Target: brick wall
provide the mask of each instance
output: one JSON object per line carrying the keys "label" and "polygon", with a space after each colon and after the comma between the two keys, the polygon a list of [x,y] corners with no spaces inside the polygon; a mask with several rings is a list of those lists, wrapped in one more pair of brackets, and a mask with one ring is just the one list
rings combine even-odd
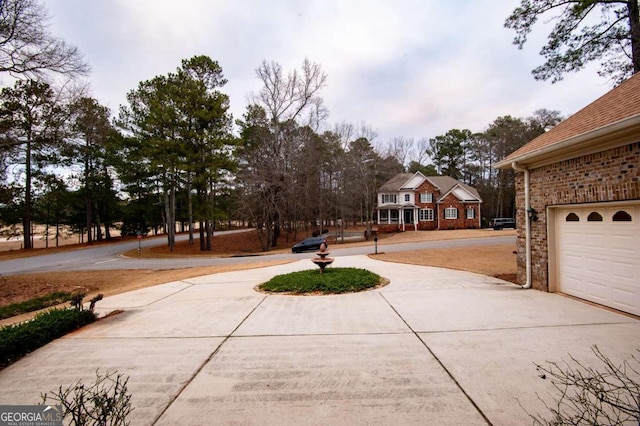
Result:
{"label": "brick wall", "polygon": [[[449,194],[442,202],[439,207],[438,218],[441,230],[452,229],[457,229],[478,228],[479,207],[477,203],[464,203],[452,194]],[[453,208],[457,209],[457,219],[445,219],[445,208]],[[474,219],[466,219],[466,208],[472,208],[476,209],[475,215]]]}
{"label": "brick wall", "polygon": [[[537,212],[538,220],[532,223],[531,231],[532,241],[532,287],[548,292],[548,248],[546,208],[555,205],[631,200],[640,199],[640,141],[625,146],[560,162],[530,170],[530,204]],[[524,187],[524,173],[516,173],[516,220],[518,224],[517,243],[518,282],[523,285],[526,281]]]}
{"label": "brick wall", "polygon": [[[433,209],[434,213],[434,221],[419,221],[419,216],[417,226],[418,230],[436,230],[438,225],[437,218],[437,207],[435,202],[440,195],[441,195],[438,189],[437,189],[426,179],[416,190],[415,203],[419,209]],[[431,203],[424,203],[420,202],[420,193],[431,193],[433,194]]]}

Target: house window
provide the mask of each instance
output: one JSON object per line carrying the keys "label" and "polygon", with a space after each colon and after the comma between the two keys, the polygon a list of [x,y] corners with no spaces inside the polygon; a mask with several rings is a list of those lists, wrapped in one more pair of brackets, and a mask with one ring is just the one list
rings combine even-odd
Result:
{"label": "house window", "polygon": [[382,194],[382,203],[384,204],[393,203],[397,203],[397,195],[395,194]]}
{"label": "house window", "polygon": [[450,207],[445,209],[444,214],[445,219],[457,219],[458,217],[458,212],[456,208]]}
{"label": "house window", "polygon": [[625,211],[621,210],[614,214],[612,220],[615,222],[631,222],[632,218],[630,214]]}
{"label": "house window", "polygon": [[380,221],[383,222],[387,222],[388,220],[388,210],[381,210],[379,211],[380,217]]}
{"label": "house window", "polygon": [[475,217],[475,209],[471,208],[467,208],[466,211],[466,219],[474,219]]}
{"label": "house window", "polygon": [[597,212],[594,212],[590,213],[587,219],[590,222],[601,222],[603,221],[603,217]]}
{"label": "house window", "polygon": [[399,221],[399,214],[398,210],[391,210],[390,213],[391,223],[398,223]]}
{"label": "house window", "polygon": [[580,220],[577,214],[572,212],[566,216],[565,222],[579,222]]}
{"label": "house window", "polygon": [[404,196],[404,200],[405,202],[409,202],[411,201],[410,196],[410,194],[405,194]]}
{"label": "house window", "polygon": [[433,221],[434,219],[434,210],[432,209],[421,209],[419,212],[419,220],[422,221]]}
{"label": "house window", "polygon": [[421,193],[420,196],[420,202],[423,203],[432,203],[433,201],[433,194],[431,193]]}

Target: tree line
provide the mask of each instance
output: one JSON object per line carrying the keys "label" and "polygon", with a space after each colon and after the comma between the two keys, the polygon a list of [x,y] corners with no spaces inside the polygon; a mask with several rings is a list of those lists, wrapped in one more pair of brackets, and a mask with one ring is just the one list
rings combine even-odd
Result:
{"label": "tree line", "polygon": [[[33,221],[51,227],[56,243],[63,228],[85,235],[87,242],[111,238],[110,229],[117,223],[123,234],[166,232],[169,247],[174,248],[177,222],[193,244],[197,230],[201,250],[211,250],[213,230],[225,222],[242,221],[258,228],[263,250],[271,249],[282,238],[322,231],[327,224],[365,223],[370,227],[375,216],[376,193],[382,184],[399,172],[421,172],[427,175],[449,175],[477,188],[483,200],[483,218],[514,215],[514,171],[494,170],[492,164],[561,121],[558,111],[540,110],[525,118],[499,116],[483,130],[452,129],[441,135],[417,140],[401,137],[381,142],[369,124],[340,123],[329,127],[321,93],[328,80],[320,65],[305,59],[300,68],[286,71],[276,62],[263,61],[255,72],[263,86],[251,98],[243,116],[235,121],[229,111],[229,97],[222,91],[227,81],[219,64],[204,54],[183,60],[176,70],[139,83],[126,97],[127,101],[115,114],[72,82],[90,71],[78,50],[46,32],[46,14],[38,0],[3,0],[0,5],[0,71],[20,78],[0,92],[0,224],[11,234],[23,233],[25,248],[30,248]],[[521,46],[537,17],[564,4],[553,2],[539,9],[540,1],[524,0],[505,23],[519,34],[514,43]],[[614,10],[605,2],[568,2],[562,16],[568,22],[585,17],[597,4],[637,22],[637,1],[624,2],[626,9]],[[635,25],[630,32],[617,34],[628,38],[628,46],[635,46]]]}
{"label": "tree line", "polygon": [[51,226],[57,242],[62,224],[86,236],[86,242],[111,238],[109,231],[116,222],[124,234],[166,231],[170,248],[175,244],[176,223],[181,223],[194,244],[196,230],[201,250],[210,250],[215,225],[238,220],[258,228],[264,251],[276,245],[279,237],[321,231],[326,224],[371,223],[375,219],[376,195],[381,185],[397,173],[419,171],[429,175],[448,175],[477,187],[483,197],[485,216],[513,214],[513,175],[492,169],[492,164],[560,120],[557,112],[542,110],[527,119],[499,117],[482,133],[453,129],[426,142],[400,138],[375,146],[376,134],[369,125],[342,123],[327,131],[321,93],[327,78],[320,65],[305,59],[299,70],[285,71],[279,63],[264,61],[256,71],[263,88],[254,94],[235,132],[227,96],[221,90],[227,82],[218,63],[205,55],[183,60],[177,70],[142,82],[127,94],[127,101],[115,117],[95,99],[85,96],[63,96],[47,83],[34,80],[20,80],[0,92],[0,128],[5,142],[2,149],[3,195],[0,206],[0,217],[11,229],[24,229],[25,247],[29,246],[32,221]]}

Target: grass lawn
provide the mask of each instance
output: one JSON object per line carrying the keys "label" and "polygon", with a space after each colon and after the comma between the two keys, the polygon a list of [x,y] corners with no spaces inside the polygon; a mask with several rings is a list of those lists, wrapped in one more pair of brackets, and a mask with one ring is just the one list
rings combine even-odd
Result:
{"label": "grass lawn", "polygon": [[6,306],[0,306],[0,319],[9,318],[23,313],[30,312],[57,305],[71,300],[73,296],[70,292],[55,292],[53,293],[31,299],[21,302],[10,304]]}
{"label": "grass lawn", "polygon": [[258,286],[258,290],[269,292],[278,292],[292,294],[335,294],[355,292],[361,291],[373,288],[383,283],[383,279],[378,275],[364,269],[352,268],[326,268],[324,273],[320,273],[319,269],[308,270],[275,276],[269,281]]}

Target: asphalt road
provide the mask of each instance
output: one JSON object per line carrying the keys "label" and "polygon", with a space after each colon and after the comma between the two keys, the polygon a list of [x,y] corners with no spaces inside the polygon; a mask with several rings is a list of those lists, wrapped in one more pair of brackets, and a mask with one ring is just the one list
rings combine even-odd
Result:
{"label": "asphalt road", "polygon": [[[80,249],[60,252],[52,254],[0,261],[0,275],[10,275],[56,271],[91,270],[148,269],[170,269],[209,266],[247,263],[272,260],[297,260],[308,256],[312,253],[303,253],[297,254],[289,253],[263,254],[256,256],[230,257],[169,258],[153,259],[141,259],[122,257],[121,253],[138,248],[138,244],[144,248],[167,243],[165,237],[143,238],[140,242],[134,241],[85,247]],[[510,244],[515,242],[515,235],[498,237],[462,239],[391,244],[378,243],[378,252],[396,252],[429,249]],[[374,242],[370,245],[341,248],[333,244],[330,250],[332,257],[374,253]],[[245,231],[222,231],[217,234],[240,232]],[[186,239],[187,235],[179,235],[177,239]]]}

